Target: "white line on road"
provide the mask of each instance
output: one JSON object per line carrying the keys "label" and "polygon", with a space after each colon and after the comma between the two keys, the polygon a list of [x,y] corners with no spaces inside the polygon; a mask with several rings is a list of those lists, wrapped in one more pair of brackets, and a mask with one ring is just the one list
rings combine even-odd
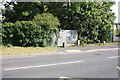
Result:
{"label": "white line on road", "polygon": [[77,79],[69,77],[60,76],[59,80],[83,80],[81,79]]}
{"label": "white line on road", "polygon": [[6,70],[12,70],[25,69],[32,68],[43,67],[54,66],[61,65],[70,64],[83,62],[83,60],[79,60],[81,61],[75,61],[69,62],[59,63],[49,64],[43,65],[31,66],[21,67],[15,68],[3,69]]}
{"label": "white line on road", "polygon": [[109,58],[116,58],[120,57],[120,56],[114,56],[110,57],[106,57]]}

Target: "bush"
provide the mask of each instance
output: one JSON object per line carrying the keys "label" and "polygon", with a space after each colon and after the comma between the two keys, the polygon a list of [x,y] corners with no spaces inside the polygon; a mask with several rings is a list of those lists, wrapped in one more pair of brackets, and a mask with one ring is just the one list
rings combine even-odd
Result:
{"label": "bush", "polygon": [[114,36],[119,37],[120,37],[120,29],[115,29],[114,32]]}
{"label": "bush", "polygon": [[41,13],[43,14],[38,14],[35,16],[34,17],[33,21],[40,26],[41,26],[47,30],[52,29],[58,28],[56,27],[60,25],[58,18],[53,16],[52,14],[48,13]]}
{"label": "bush", "polygon": [[3,43],[4,45],[8,45],[10,44],[14,46],[44,46],[42,47],[46,46],[50,46],[51,45],[53,40],[52,40],[54,32],[57,32],[57,29],[51,29],[48,31],[43,28],[40,26],[39,26],[35,23],[31,21],[19,21],[21,22],[11,23],[4,23],[6,24],[2,25],[3,31],[3,37],[2,35]]}

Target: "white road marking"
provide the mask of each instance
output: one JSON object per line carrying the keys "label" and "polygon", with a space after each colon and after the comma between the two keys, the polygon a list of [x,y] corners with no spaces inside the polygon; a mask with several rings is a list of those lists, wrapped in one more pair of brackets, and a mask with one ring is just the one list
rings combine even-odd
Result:
{"label": "white road marking", "polygon": [[114,56],[110,57],[106,57],[109,58],[116,58],[120,57],[120,56]]}
{"label": "white road marking", "polygon": [[25,69],[32,68],[43,67],[54,66],[61,65],[70,64],[83,62],[83,60],[79,60],[81,61],[75,61],[69,62],[59,63],[49,64],[43,65],[31,66],[21,67],[13,68],[3,69],[7,71],[8,70],[14,70]]}
{"label": "white road marking", "polygon": [[66,53],[64,52],[57,52],[60,53]]}
{"label": "white road marking", "polygon": [[81,79],[77,79],[69,77],[60,76],[59,79],[60,80],[83,80]]}

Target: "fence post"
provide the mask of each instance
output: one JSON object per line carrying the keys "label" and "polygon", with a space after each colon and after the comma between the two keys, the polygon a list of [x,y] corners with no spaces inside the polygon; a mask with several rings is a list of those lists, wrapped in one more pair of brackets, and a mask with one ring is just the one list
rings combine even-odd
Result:
{"label": "fence post", "polygon": [[113,32],[111,30],[110,35],[110,42],[113,42]]}
{"label": "fence post", "polygon": [[63,43],[63,47],[64,49],[66,45],[64,41]]}
{"label": "fence post", "polygon": [[80,44],[80,40],[77,40],[77,46],[81,45]]}

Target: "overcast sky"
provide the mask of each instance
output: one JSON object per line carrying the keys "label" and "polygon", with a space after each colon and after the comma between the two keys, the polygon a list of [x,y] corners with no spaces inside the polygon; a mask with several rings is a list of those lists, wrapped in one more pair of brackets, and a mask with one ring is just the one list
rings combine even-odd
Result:
{"label": "overcast sky", "polygon": [[115,0],[116,4],[111,8],[115,14],[116,18],[117,17],[115,21],[117,24],[118,22],[118,3],[120,0]]}

